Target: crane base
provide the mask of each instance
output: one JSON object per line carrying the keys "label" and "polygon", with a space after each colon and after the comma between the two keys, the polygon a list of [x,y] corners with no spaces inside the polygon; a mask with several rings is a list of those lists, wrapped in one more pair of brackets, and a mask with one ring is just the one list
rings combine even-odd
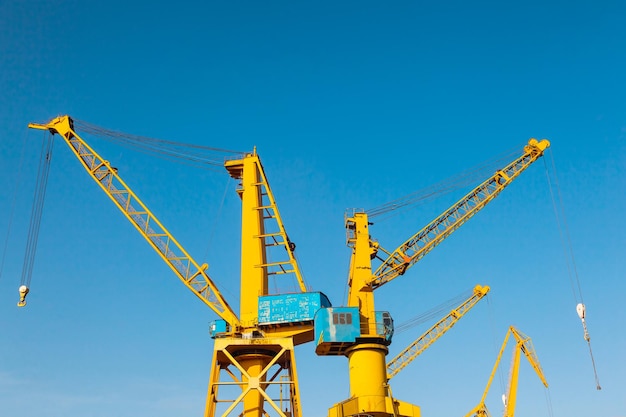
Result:
{"label": "crane base", "polygon": [[[420,407],[401,401],[387,397],[373,396],[361,396],[363,397],[352,398],[336,404],[329,410],[328,417],[355,417],[359,416],[376,417],[421,417]],[[384,400],[384,409],[381,407]]]}

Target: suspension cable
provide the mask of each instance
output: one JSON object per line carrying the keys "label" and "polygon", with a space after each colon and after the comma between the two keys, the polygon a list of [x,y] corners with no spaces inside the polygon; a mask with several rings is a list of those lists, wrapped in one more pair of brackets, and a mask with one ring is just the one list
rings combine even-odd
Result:
{"label": "suspension cable", "polygon": [[465,187],[472,185],[490,175],[502,166],[503,161],[510,161],[513,156],[520,152],[518,148],[507,152],[484,162],[479,165],[464,171],[456,175],[442,181],[376,207],[366,210],[369,218],[386,215],[388,216],[377,219],[380,221],[388,218],[395,214],[398,210],[425,204],[427,202]]}
{"label": "suspension cable", "polygon": [[546,406],[547,408],[549,417],[553,417],[554,416],[552,402],[550,393],[550,389],[549,387],[545,389]]}
{"label": "suspension cable", "polygon": [[[565,215],[563,200],[556,171],[556,166],[552,152],[550,152],[552,169],[554,180],[554,185],[552,184],[546,160],[544,158],[544,164],[555,216],[563,250],[569,279],[578,315],[582,323],[584,334],[584,338],[588,345],[591,360],[594,373],[595,381],[597,390],[601,390],[601,386],[599,380],[591,346],[589,334],[585,320],[586,316],[586,309],[583,298],[582,289],[577,269],[569,230]],[[556,189],[556,197],[553,190]]]}
{"label": "suspension cable", "polygon": [[19,290],[20,294],[20,299],[18,306],[23,307],[26,303],[25,298],[29,291],[32,275],[40,228],[44,205],[54,140],[53,135],[49,132],[45,132],[41,150],[38,171],[30,222]]}
{"label": "suspension cable", "polygon": [[[77,119],[73,119],[73,127],[78,131],[123,147],[139,152],[173,162],[205,170],[222,172],[224,168],[224,160],[234,158],[243,158],[245,152],[161,139],[153,138],[130,134],[105,128]],[[211,246],[211,242],[215,233],[215,225],[218,223],[231,182],[229,177],[226,182],[224,192],[217,216],[208,234],[208,239],[204,258],[206,258]],[[233,294],[226,287],[221,290]]]}
{"label": "suspension cable", "polygon": [[148,154],[154,155],[163,159],[185,164],[204,169],[215,170],[219,167],[223,170],[224,159],[232,157],[244,155],[244,152],[237,151],[192,144],[152,138],[129,134],[107,129],[87,122],[74,119],[74,126],[77,130],[114,143],[129,148]]}
{"label": "suspension cable", "polygon": [[394,333],[397,334],[404,332],[414,327],[440,317],[443,312],[448,312],[461,302],[464,300],[468,299],[473,292],[472,288],[430,309],[411,318],[407,321],[397,326],[395,326]]}

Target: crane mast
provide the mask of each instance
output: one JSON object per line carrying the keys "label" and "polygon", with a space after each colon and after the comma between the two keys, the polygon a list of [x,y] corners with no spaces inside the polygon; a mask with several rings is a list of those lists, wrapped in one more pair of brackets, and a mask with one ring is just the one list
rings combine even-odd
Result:
{"label": "crane mast", "polygon": [[482,417],[490,415],[485,402],[492,382],[509,339],[512,334],[516,342],[513,351],[513,356],[509,376],[509,380],[506,394],[504,417],[514,417],[514,413],[517,400],[517,393],[520,361],[522,352],[524,354],[533,369],[540,379],[543,385],[547,388],[548,384],[539,363],[539,361],[530,338],[522,333],[512,325],[507,332],[491,372],[485,389],[478,405],[465,415],[465,417]]}
{"label": "crane mast", "polygon": [[[331,306],[324,294],[306,292],[306,287],[294,256],[295,245],[288,238],[261,163],[256,151],[245,155],[240,159],[226,161],[225,166],[230,175],[241,182],[237,191],[242,203],[241,287],[239,315],[231,308],[206,272],[208,266],[196,262],[119,176],[116,168],[100,156],[75,132],[70,116],[61,116],[45,124],[29,124],[30,128],[44,130],[61,136],[88,173],[185,285],[221,318],[212,324],[211,335],[215,338],[205,413],[205,417],[237,415],[247,417],[302,417],[295,361],[294,346],[313,340],[313,317],[318,308]],[[268,276],[285,274],[295,275],[300,293],[269,295]],[[268,252],[277,247],[283,259],[268,261]],[[284,304],[297,305],[295,309],[283,311]]]}
{"label": "crane mast", "polygon": [[387,363],[387,378],[390,379],[396,375],[449,330],[490,291],[490,287],[477,285],[474,288],[471,296],[440,320],[423,334]]}
{"label": "crane mast", "polygon": [[[329,328],[338,326],[340,315],[350,315],[350,322],[357,322],[359,327],[343,338],[335,336],[331,332],[322,330],[318,332],[316,353],[320,355],[346,355],[348,360],[350,383],[350,398],[333,406],[329,411],[329,417],[351,416],[356,411],[370,414],[380,417],[411,417],[420,415],[419,407],[391,398],[391,392],[388,385],[385,359],[393,332],[393,323],[389,313],[376,311],[374,290],[403,274],[503,191],[506,187],[543,154],[550,144],[546,139],[539,141],[533,138],[529,140],[521,155],[486,180],[393,251],[386,251],[370,236],[369,229],[370,223],[366,212],[355,212],[346,218],[347,245],[352,249],[348,282],[348,300],[345,312],[334,309],[320,317],[320,325]],[[375,271],[372,266],[372,260],[377,259],[379,250],[389,255]]]}
{"label": "crane mast", "polygon": [[[242,202],[242,216],[241,229],[242,239],[241,262],[241,275],[246,278],[246,285],[241,287],[241,320],[246,328],[254,328],[258,314],[258,295],[268,295],[268,275],[294,273],[301,292],[306,292],[306,287],[294,256],[295,245],[288,239],[273,196],[269,187],[260,159],[254,151],[242,159],[226,161],[225,166],[231,177],[240,181],[237,192]],[[284,247],[288,256],[288,260],[268,263],[265,247],[269,245]],[[266,230],[266,218],[276,219],[277,223],[275,230]]]}

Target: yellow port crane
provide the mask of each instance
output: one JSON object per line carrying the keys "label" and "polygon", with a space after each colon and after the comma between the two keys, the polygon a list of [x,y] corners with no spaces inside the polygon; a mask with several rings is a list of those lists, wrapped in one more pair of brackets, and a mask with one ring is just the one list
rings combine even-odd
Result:
{"label": "yellow port crane", "polygon": [[510,336],[513,335],[515,339],[515,344],[509,377],[507,392],[503,397],[504,401],[504,417],[514,417],[515,407],[516,407],[519,369],[521,353],[524,353],[528,361],[539,377],[543,385],[547,388],[548,384],[542,370],[534,348],[531,339],[513,326],[509,327],[493,368],[490,375],[485,389],[479,404],[464,416],[467,417],[489,417],[490,415],[485,403],[487,395],[504,351]]}
{"label": "yellow port crane", "polygon": [[470,297],[455,308],[404,349],[387,363],[387,378],[388,380],[395,376],[449,330],[468,312],[482,299],[487,295],[490,290],[489,286],[476,285],[474,288]]}
{"label": "yellow port crane", "polygon": [[[540,141],[532,138],[524,148],[521,155],[491,176],[393,251],[384,250],[370,235],[368,213],[356,211],[346,218],[347,246],[352,248],[348,282],[349,288],[347,307],[322,309],[317,313],[315,321],[316,353],[320,355],[343,355],[348,357],[350,397],[329,409],[328,417],[345,417],[364,414],[380,417],[420,417],[420,407],[392,398],[387,379],[386,357],[393,332],[393,322],[388,312],[376,311],[374,301],[374,290],[400,276],[490,202],[537,159],[541,157],[550,144],[546,138]],[[382,264],[373,271],[372,259],[382,259]],[[381,252],[387,255],[386,260],[378,257]]]}
{"label": "yellow port crane", "polygon": [[[331,306],[323,293],[308,292],[294,255],[295,246],[287,236],[259,156],[253,151],[238,159],[226,161],[225,166],[229,174],[240,182],[237,192],[242,202],[240,308],[239,315],[232,309],[207,273],[208,265],[196,262],[120,177],[116,168],[96,153],[74,130],[74,122],[70,116],[61,116],[45,124],[29,123],[29,128],[44,130],[62,137],[87,172],[175,274],[190,290],[221,318],[212,324],[210,332],[215,340],[205,413],[206,417],[234,415],[248,417],[301,417],[302,413],[295,362],[294,346],[313,340],[313,317],[318,308]],[[301,293],[286,295],[268,293],[268,275],[291,274],[297,281]],[[282,248],[280,260],[268,261],[268,252],[273,248]],[[20,288],[20,305],[24,305],[28,289]],[[284,311],[284,306],[291,302],[299,307],[294,311]]]}

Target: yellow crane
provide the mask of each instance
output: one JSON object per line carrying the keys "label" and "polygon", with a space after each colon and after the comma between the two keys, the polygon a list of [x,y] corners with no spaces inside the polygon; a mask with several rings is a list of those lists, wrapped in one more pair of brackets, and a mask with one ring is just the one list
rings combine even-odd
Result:
{"label": "yellow crane", "polygon": [[489,286],[484,286],[478,285],[474,287],[471,296],[451,311],[387,363],[387,378],[388,380],[395,376],[449,330],[468,312],[482,299],[487,295],[490,290]]}
{"label": "yellow crane", "polygon": [[[100,157],[74,130],[74,121],[68,116],[61,116],[45,124],[29,124],[30,128],[45,130],[62,137],[87,172],[185,285],[221,318],[211,325],[211,334],[215,339],[205,416],[223,415],[301,417],[301,411],[293,346],[317,339],[317,354],[342,354],[349,358],[351,399],[331,407],[329,416],[346,416],[363,412],[378,416],[419,416],[419,407],[392,399],[388,385],[385,358],[393,329],[391,315],[374,310],[373,290],[400,275],[482,208],[543,153],[550,143],[532,139],[524,149],[523,155],[499,171],[393,252],[386,251],[369,237],[367,213],[356,212],[346,220],[349,246],[352,250],[349,284],[348,310],[332,309],[324,294],[308,292],[294,256],[294,246],[287,236],[261,162],[255,151],[225,163],[226,171],[240,182],[237,192],[242,201],[240,307],[239,315],[231,308],[207,273],[207,265],[196,262],[125,183],[108,161]],[[297,294],[268,294],[268,275],[289,274],[296,277],[301,292]],[[356,324],[357,330],[346,339],[334,339],[317,329],[318,315],[322,322],[330,318],[333,324]],[[284,249],[287,259],[269,262],[268,251],[276,247]],[[372,275],[371,261],[380,250],[389,256]],[[20,305],[24,305],[29,288],[20,288]],[[280,402],[269,392],[280,386]],[[285,305],[298,305],[295,310],[285,310]]]}
{"label": "yellow crane", "polygon": [[[215,339],[205,413],[206,417],[235,415],[249,417],[302,417],[295,361],[294,346],[313,340],[313,317],[318,308],[331,306],[323,293],[308,292],[294,255],[295,246],[287,236],[272,192],[259,157],[254,150],[239,159],[226,161],[225,166],[229,174],[240,182],[237,192],[242,202],[240,308],[239,315],[229,305],[207,272],[208,265],[197,263],[121,178],[116,168],[100,156],[77,134],[71,116],[61,116],[45,124],[29,123],[29,128],[44,130],[62,137],[87,172],[186,287],[216,313],[219,318],[211,327],[211,334]],[[296,278],[300,292],[296,294],[268,294],[268,276],[286,274]],[[269,261],[267,252],[277,247],[282,259]],[[29,288],[20,288],[20,305],[24,305]],[[285,310],[285,305],[295,305],[295,308]]]}
{"label": "yellow crane", "polygon": [[[521,155],[491,176],[393,251],[384,250],[370,235],[368,213],[356,211],[346,218],[347,245],[352,249],[348,281],[349,289],[347,306],[319,310],[315,322],[316,351],[317,355],[343,355],[348,358],[350,390],[350,397],[329,409],[328,417],[345,417],[357,414],[367,414],[379,417],[416,417],[420,415],[419,407],[393,398],[387,381],[386,357],[393,332],[393,322],[389,313],[375,310],[374,290],[400,276],[490,202],[537,159],[541,157],[550,144],[544,139],[540,141],[532,138],[525,147]],[[375,270],[372,266],[373,259],[379,259],[379,252],[388,255]]]}
{"label": "yellow crane", "polygon": [[509,377],[507,392],[503,397],[504,401],[504,417],[514,417],[515,407],[516,407],[519,369],[521,353],[523,353],[534,370],[539,377],[543,385],[547,388],[548,384],[539,363],[539,361],[530,338],[522,333],[512,325],[507,332],[493,368],[490,375],[485,389],[479,404],[464,416],[467,417],[481,417],[490,416],[485,403],[487,395],[504,351],[510,336],[513,335],[515,339],[515,344]]}

